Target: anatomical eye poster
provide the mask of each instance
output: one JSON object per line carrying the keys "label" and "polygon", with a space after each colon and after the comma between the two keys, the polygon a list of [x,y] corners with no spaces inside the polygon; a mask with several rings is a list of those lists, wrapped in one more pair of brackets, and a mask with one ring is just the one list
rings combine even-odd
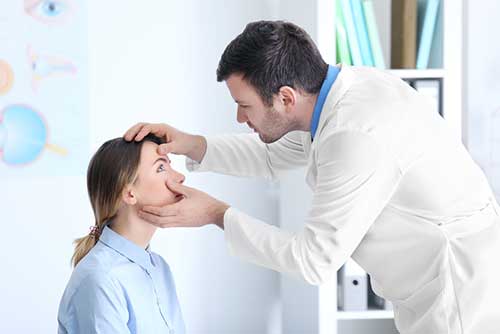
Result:
{"label": "anatomical eye poster", "polygon": [[1,0],[0,5],[0,178],[16,176],[82,175],[85,171],[88,160],[88,89],[87,66],[88,61],[86,1],[78,0]]}

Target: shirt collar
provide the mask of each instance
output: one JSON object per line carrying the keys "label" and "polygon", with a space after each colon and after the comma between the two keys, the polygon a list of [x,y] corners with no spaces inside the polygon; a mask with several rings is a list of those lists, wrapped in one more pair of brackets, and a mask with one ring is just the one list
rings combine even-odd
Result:
{"label": "shirt collar", "polygon": [[340,71],[340,67],[329,65],[326,77],[319,92],[317,100],[314,109],[311,121],[311,138],[313,139],[316,133],[318,126],[321,114],[324,104],[329,92],[331,87],[335,81]]}
{"label": "shirt collar", "polygon": [[107,246],[113,249],[126,258],[142,267],[145,271],[150,272],[153,268],[154,264],[153,264],[150,252],[150,245],[145,249],[138,246],[117,233],[107,226],[105,226],[98,240],[103,243]]}

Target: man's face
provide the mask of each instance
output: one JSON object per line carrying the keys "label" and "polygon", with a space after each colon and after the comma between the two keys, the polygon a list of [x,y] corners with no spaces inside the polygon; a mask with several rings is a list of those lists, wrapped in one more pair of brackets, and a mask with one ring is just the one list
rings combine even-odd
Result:
{"label": "man's face", "polygon": [[265,143],[271,143],[276,141],[289,132],[290,126],[290,121],[286,118],[283,105],[276,101],[271,107],[266,106],[254,87],[248,83],[243,79],[243,75],[239,74],[232,74],[227,78],[226,83],[231,94],[237,105],[237,121],[240,123],[245,123],[258,134],[261,140]]}

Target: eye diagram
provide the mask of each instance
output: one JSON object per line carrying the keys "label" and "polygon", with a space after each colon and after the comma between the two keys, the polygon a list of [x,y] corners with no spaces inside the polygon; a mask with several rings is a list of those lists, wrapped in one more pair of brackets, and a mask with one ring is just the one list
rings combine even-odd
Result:
{"label": "eye diagram", "polygon": [[14,79],[14,75],[11,66],[6,62],[0,59],[0,96],[8,93],[12,87]]}
{"label": "eye diagram", "polygon": [[23,165],[35,161],[40,155],[44,149],[48,149],[62,155],[68,154],[65,149],[47,143],[48,136],[48,132],[46,124],[42,116],[32,108],[26,105],[10,105],[0,112],[0,157],[7,165]]}
{"label": "eye diagram", "polygon": [[31,47],[28,47],[28,60],[31,68],[32,74],[32,83],[33,89],[37,89],[40,81],[48,77],[66,75],[72,75],[76,74],[76,66],[69,61],[58,57],[47,55],[42,54],[34,52]]}
{"label": "eye diagram", "polygon": [[61,23],[65,21],[69,15],[71,11],[71,5],[70,0],[24,0],[24,7],[27,14],[40,21],[47,24],[54,24]]}

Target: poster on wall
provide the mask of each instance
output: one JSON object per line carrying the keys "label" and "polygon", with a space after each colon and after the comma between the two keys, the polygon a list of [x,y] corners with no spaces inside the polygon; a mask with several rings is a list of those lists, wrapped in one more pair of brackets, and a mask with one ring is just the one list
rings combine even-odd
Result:
{"label": "poster on wall", "polygon": [[77,0],[10,0],[0,2],[0,178],[21,176],[81,175],[85,173],[88,157],[88,89],[87,66],[88,60],[86,2]]}

